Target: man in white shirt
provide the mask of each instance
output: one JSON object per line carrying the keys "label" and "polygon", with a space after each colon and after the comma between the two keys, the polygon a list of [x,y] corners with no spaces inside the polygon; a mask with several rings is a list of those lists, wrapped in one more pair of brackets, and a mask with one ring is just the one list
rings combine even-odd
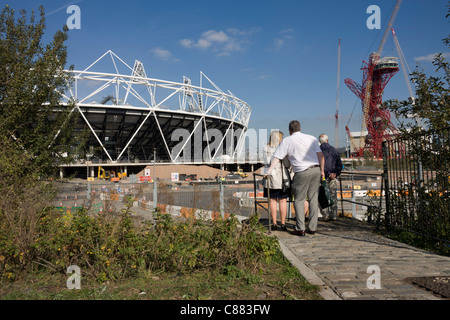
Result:
{"label": "man in white shirt", "polygon": [[[300,123],[296,120],[289,122],[289,130],[290,136],[283,139],[273,155],[274,157],[268,170],[266,175],[270,175],[272,171],[279,162],[287,156],[295,173],[291,187],[294,198],[294,207],[296,215],[296,225],[293,234],[301,236],[305,236],[305,232],[312,234],[316,233],[317,226],[319,205],[318,202],[318,192],[320,185],[320,179],[325,176],[324,171],[325,161],[317,139],[311,135],[304,134],[300,132]],[[310,203],[310,213],[308,226],[308,230],[306,229],[305,220],[304,204],[307,196]]]}

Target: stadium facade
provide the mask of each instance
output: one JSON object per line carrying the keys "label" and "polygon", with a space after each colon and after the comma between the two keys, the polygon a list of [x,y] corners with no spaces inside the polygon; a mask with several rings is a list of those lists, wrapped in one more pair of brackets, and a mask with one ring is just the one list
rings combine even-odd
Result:
{"label": "stadium facade", "polygon": [[196,86],[185,76],[180,83],[147,77],[143,64],[136,60],[132,68],[110,50],[82,71],[66,70],[72,77],[72,81],[67,92],[63,94],[63,104],[75,101],[75,107],[73,111],[79,114],[76,131],[87,132],[88,153],[85,159],[81,159],[65,168],[85,168],[86,164],[94,166],[135,166],[140,167],[153,163],[155,158],[157,163],[220,164],[233,162],[243,154],[244,141],[251,113],[250,106],[230,92],[224,92],[207,77],[204,73],[200,71],[200,84]]}

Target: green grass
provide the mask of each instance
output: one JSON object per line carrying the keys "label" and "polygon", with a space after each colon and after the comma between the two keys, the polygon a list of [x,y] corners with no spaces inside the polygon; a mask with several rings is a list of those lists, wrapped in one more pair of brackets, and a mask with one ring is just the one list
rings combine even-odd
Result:
{"label": "green grass", "polygon": [[5,282],[1,284],[0,293],[0,299],[5,300],[318,300],[322,299],[318,292],[318,287],[310,284],[302,277],[298,270],[291,265],[279,251],[271,262],[264,265],[258,270],[244,270],[233,267],[229,267],[222,270],[197,271],[186,274],[161,272],[157,273],[148,271],[140,272],[135,276],[117,281],[107,281],[99,284],[96,279],[81,275],[81,290],[69,290],[65,284],[70,275],[46,272],[46,271],[35,272],[13,282]]}

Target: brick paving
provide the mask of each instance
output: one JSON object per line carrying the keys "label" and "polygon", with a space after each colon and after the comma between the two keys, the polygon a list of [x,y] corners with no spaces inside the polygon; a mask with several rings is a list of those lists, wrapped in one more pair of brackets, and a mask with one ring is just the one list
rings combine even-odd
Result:
{"label": "brick paving", "polygon": [[[450,257],[442,256],[412,247],[373,233],[374,227],[366,223],[350,218],[339,218],[335,222],[319,222],[319,226],[316,234],[303,237],[292,235],[288,232],[276,231],[271,232],[278,238],[283,251],[289,260],[296,266],[309,282],[321,286],[324,299],[405,300],[440,300],[445,298],[410,283],[405,279],[411,277],[450,276]],[[373,288],[377,281],[371,281],[375,275],[374,271],[368,268],[375,265],[380,272],[380,288]],[[293,230],[293,224],[288,224],[288,231]]]}

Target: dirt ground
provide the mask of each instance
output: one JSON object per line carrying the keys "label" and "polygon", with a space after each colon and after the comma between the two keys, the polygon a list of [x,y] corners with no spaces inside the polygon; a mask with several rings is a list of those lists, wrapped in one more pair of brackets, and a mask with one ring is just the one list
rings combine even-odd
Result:
{"label": "dirt ground", "polygon": [[[171,173],[176,172],[179,174],[197,174],[197,179],[213,179],[217,176],[226,176],[231,171],[222,170],[215,168],[210,167],[206,165],[179,165],[170,164],[166,165],[157,165],[155,171],[156,169],[155,177],[161,179],[171,179]],[[153,166],[147,166],[148,169],[150,169],[150,175],[153,176]],[[144,169],[136,175],[139,176],[144,176]],[[252,175],[248,172],[249,177]]]}

